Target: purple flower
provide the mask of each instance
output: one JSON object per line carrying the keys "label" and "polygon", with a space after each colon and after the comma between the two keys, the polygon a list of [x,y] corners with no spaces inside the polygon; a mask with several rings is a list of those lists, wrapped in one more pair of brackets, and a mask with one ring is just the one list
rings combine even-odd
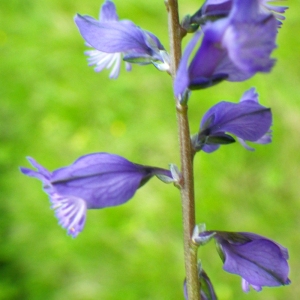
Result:
{"label": "purple flower", "polygon": [[199,133],[192,137],[192,143],[195,150],[198,151],[202,150],[208,153],[210,153],[218,149],[223,144],[229,144],[235,141],[227,132],[236,135],[243,146],[249,150],[254,150],[247,145],[246,145],[245,141],[250,141],[256,143],[266,144],[271,142],[271,134],[270,127],[272,123],[272,116],[270,108],[266,108],[258,103],[258,95],[253,87],[244,93],[239,103],[233,103],[224,101],[220,102],[208,110],[201,121]]}
{"label": "purple flower", "polygon": [[[202,269],[201,265],[198,267],[199,271],[199,277],[201,288],[200,294],[201,296],[201,300],[217,300],[217,297],[212,284],[206,272]],[[184,282],[184,294],[185,300],[188,300],[188,296],[186,280]]]}
{"label": "purple flower", "polygon": [[223,268],[226,271],[230,273],[236,274],[242,277],[242,287],[245,292],[249,292],[249,285],[251,285],[255,290],[260,291],[264,285],[271,287],[291,284],[288,277],[289,269],[287,261],[289,257],[288,254],[288,250],[279,244],[262,236],[256,234],[244,232],[236,232],[238,233],[228,232],[216,231],[214,237],[217,244],[220,255],[224,263]]}
{"label": "purple flower", "polygon": [[106,153],[95,153],[80,157],[72,165],[50,172],[39,164],[32,158],[27,158],[37,171],[25,168],[21,168],[21,172],[26,175],[40,179],[43,183],[44,190],[49,196],[53,208],[61,226],[66,229],[69,235],[76,237],[83,229],[85,222],[87,209],[97,209],[112,206],[116,206],[124,203],[133,197],[137,189],[147,182],[149,179],[155,175],[162,179],[167,178],[171,181],[171,175],[170,171],[163,169],[135,164],[118,155]]}
{"label": "purple flower", "polygon": [[[224,17],[228,16],[232,8],[234,0],[206,0],[202,6],[193,16],[189,17],[189,23],[194,24],[203,25],[209,20],[213,21]],[[270,12],[274,14],[278,21],[278,25],[281,26],[281,21],[286,18],[282,15],[288,7],[271,5],[267,2],[275,2],[271,0],[251,0],[253,1],[257,1],[259,5],[259,9],[261,13],[269,14]],[[245,1],[243,0],[235,0],[238,1]]]}
{"label": "purple flower", "polygon": [[[219,20],[215,22],[209,22],[204,26],[202,31],[198,31],[188,45],[182,57],[177,73],[174,84],[174,91],[175,95],[180,101],[184,101],[184,96],[189,88],[191,90],[209,87],[218,83],[224,80],[233,81],[243,81],[250,78],[258,72],[269,72],[274,64],[275,60],[270,58],[271,53],[276,46],[275,41],[277,33],[277,22],[275,17],[271,14],[261,13],[259,3],[255,0],[250,1],[235,1],[228,17]],[[203,33],[203,39],[190,64],[188,63],[194,49],[199,42]]]}
{"label": "purple flower", "polygon": [[[105,67],[109,67],[115,64],[110,78],[116,78],[119,74],[120,65],[122,55],[125,62],[136,63],[142,65],[153,63],[159,70],[165,71],[169,70],[169,57],[163,46],[155,35],[149,32],[141,29],[132,22],[127,20],[123,20],[119,21],[114,3],[110,0],[106,0],[101,9],[99,21],[96,20],[89,16],[82,16],[78,14],[75,17],[75,22],[82,36],[88,45],[96,49],[85,53],[90,56],[89,61],[91,65],[96,65],[95,71],[100,71]],[[129,63],[126,68],[129,69]]]}

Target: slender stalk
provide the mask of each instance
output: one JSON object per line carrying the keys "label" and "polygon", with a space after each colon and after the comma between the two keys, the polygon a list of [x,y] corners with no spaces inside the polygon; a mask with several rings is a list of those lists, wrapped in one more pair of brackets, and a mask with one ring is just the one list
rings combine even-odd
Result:
{"label": "slender stalk", "polygon": [[[193,153],[191,145],[188,117],[188,109],[187,105],[181,105],[177,98],[176,103],[177,118],[179,138],[181,163],[182,180],[181,187],[182,210],[183,218],[184,244],[184,254],[186,275],[188,296],[189,300],[200,300],[200,285],[198,277],[197,260],[197,247],[193,244],[191,239],[195,224],[194,184],[193,167]],[[165,1],[168,13],[169,34],[170,42],[171,70],[171,74],[174,80],[181,56],[181,41],[184,34],[179,22],[178,5],[177,0],[167,0]]]}

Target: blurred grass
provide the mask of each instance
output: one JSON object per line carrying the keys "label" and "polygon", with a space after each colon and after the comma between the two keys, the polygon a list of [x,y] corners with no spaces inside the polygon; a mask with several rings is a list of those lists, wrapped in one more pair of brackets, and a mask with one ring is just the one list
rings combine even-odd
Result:
{"label": "blurred grass", "polygon": [[[29,166],[24,157],[29,155],[51,170],[71,163],[81,155],[97,151],[116,153],[138,163],[166,167],[170,162],[179,164],[176,122],[170,77],[150,67],[135,66],[129,74],[123,69],[117,81],[108,80],[108,71],[97,74],[88,67],[83,52],[85,48],[72,19],[76,12],[97,16],[101,2],[94,1],[40,0],[5,0],[0,2],[0,95],[1,99],[0,156],[1,175],[0,230],[0,299],[60,300],[119,299],[182,299],[182,285],[184,274],[182,242],[181,209],[178,191],[171,186],[165,186],[155,179],[138,191],[134,198],[122,206],[89,212],[85,229],[76,239],[72,239],[59,227],[39,182],[23,177],[18,170],[19,165]],[[271,74],[261,74],[244,83],[223,83],[213,88],[193,94],[190,103],[191,130],[196,131],[201,117],[209,107],[221,100],[238,101],[243,92],[253,85],[258,89],[261,103],[272,108],[274,116],[273,143],[266,146],[257,146],[254,153],[246,151],[238,144],[225,147],[210,156],[202,152],[196,157],[195,168],[197,212],[197,221],[206,223],[208,228],[235,231],[252,231],[272,238],[289,248],[292,286],[278,288],[264,288],[261,293],[252,292],[247,295],[241,292],[239,277],[222,272],[221,262],[211,244],[200,250],[199,254],[221,300],[238,299],[261,299],[268,300],[297,299],[300,293],[299,280],[299,211],[300,129],[299,80],[300,76],[298,31],[300,24],[298,15],[300,4],[296,0],[288,2],[287,19],[279,33],[279,48],[274,52],[279,61]],[[129,19],[158,35],[164,45],[168,46],[166,13],[162,0],[142,1],[116,1],[119,17]],[[179,1],[182,15],[195,11],[200,5],[199,0]]]}

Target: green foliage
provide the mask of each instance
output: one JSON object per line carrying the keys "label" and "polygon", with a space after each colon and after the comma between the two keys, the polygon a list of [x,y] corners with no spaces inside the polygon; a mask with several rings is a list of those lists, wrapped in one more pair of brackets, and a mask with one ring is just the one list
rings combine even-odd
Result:
{"label": "green foliage", "polygon": [[[39,182],[24,176],[18,171],[18,166],[29,166],[24,157],[30,155],[50,170],[67,165],[83,154],[99,151],[116,153],[138,163],[167,167],[168,163],[179,163],[175,112],[171,81],[168,75],[159,72],[153,67],[134,66],[130,74],[123,69],[118,80],[108,80],[108,72],[96,73],[88,67],[83,52],[86,48],[72,20],[76,12],[97,16],[100,4],[96,1],[39,0],[10,0],[0,2],[0,98],[0,144],[1,193],[0,212],[0,299],[44,300],[135,299],[181,299],[184,273],[181,218],[181,207],[178,190],[155,179],[138,191],[134,198],[120,207],[89,211],[85,230],[74,241],[59,227]],[[196,132],[201,118],[207,109],[221,100],[238,101],[243,92],[251,86],[256,86],[260,96],[260,104],[272,107],[274,118],[273,143],[266,146],[255,145],[256,152],[248,152],[237,143],[225,146],[213,154],[198,153],[195,162],[197,221],[208,224],[206,228],[233,231],[252,231],[269,237],[289,248],[292,286],[279,288],[266,288],[260,293],[242,294],[239,277],[222,272],[221,262],[211,243],[201,249],[199,255],[220,299],[260,299],[269,300],[296,299],[300,293],[299,256],[300,249],[299,236],[300,187],[298,182],[300,167],[300,130],[298,30],[300,23],[298,15],[300,4],[296,0],[288,2],[290,9],[286,12],[287,19],[279,33],[279,47],[275,54],[279,61],[271,74],[262,74],[244,83],[223,83],[210,89],[193,93],[190,103],[191,128]],[[167,47],[167,17],[163,0],[147,1],[115,0],[121,18],[130,18],[142,27],[154,32]],[[200,4],[198,0],[181,1],[182,15],[195,11]]]}

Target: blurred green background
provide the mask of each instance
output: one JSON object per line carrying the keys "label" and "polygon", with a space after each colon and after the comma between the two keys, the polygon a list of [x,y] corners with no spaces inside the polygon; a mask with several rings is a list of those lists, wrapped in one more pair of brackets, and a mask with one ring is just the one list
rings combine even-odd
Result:
{"label": "blurred green background", "polygon": [[[166,167],[171,163],[179,164],[176,121],[171,82],[168,75],[159,72],[152,66],[134,66],[129,74],[123,69],[118,80],[108,80],[108,71],[97,74],[87,64],[83,51],[87,49],[73,22],[73,16],[78,12],[97,17],[101,2],[88,0],[0,0],[0,95],[1,99],[0,156],[1,171],[0,176],[0,299],[51,300],[183,299],[182,288],[184,276],[181,216],[181,207],[178,190],[155,179],[139,190],[132,200],[119,207],[89,211],[84,231],[75,239],[68,237],[63,229],[59,226],[39,181],[24,176],[18,171],[18,166],[29,166],[25,156],[31,156],[50,170],[71,164],[79,156],[93,152],[102,151],[115,153],[137,163]],[[278,288],[265,288],[259,293],[252,291],[248,294],[242,293],[239,276],[225,273],[212,242],[199,251],[199,256],[214,285],[220,300],[239,299],[261,299],[268,300],[297,299],[300,292],[300,258],[299,220],[300,198],[299,174],[300,170],[300,95],[299,1],[286,2],[290,7],[278,38],[279,47],[273,55],[279,60],[271,74],[260,74],[243,83],[223,83],[213,88],[194,93],[190,102],[190,119],[192,131],[197,131],[201,117],[208,108],[221,100],[238,101],[244,91],[253,86],[257,87],[262,105],[272,107],[274,120],[272,145],[256,146],[256,152],[248,152],[238,144],[223,147],[213,154],[198,153],[195,163],[197,222],[206,222],[208,229],[255,232],[276,240],[289,248],[292,285]],[[162,0],[141,1],[127,0],[116,0],[119,17],[128,19],[156,34],[168,49],[166,9]],[[202,1],[180,1],[181,17],[198,9]]]}

